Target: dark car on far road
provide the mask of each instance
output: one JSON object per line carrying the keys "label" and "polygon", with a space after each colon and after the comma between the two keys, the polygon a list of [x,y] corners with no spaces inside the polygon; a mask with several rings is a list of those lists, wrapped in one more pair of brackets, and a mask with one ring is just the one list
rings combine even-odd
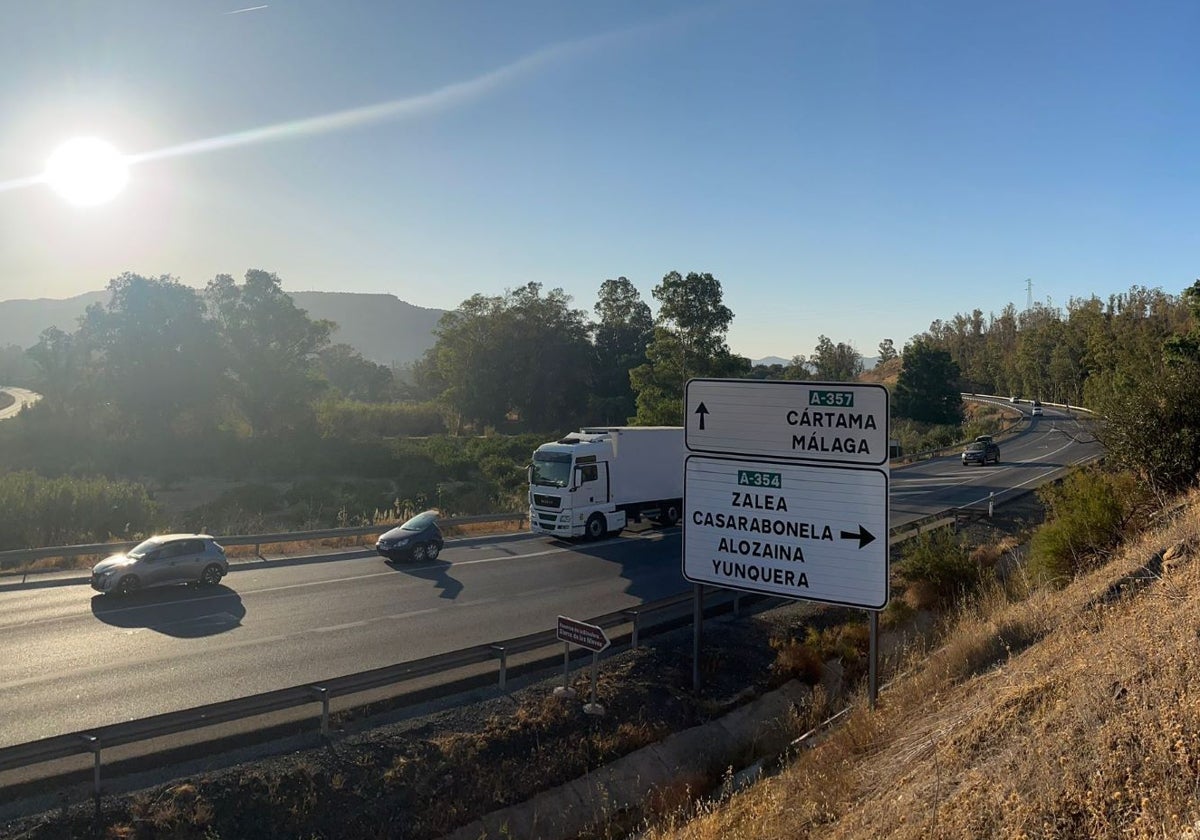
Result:
{"label": "dark car on far road", "polygon": [[999,464],[1000,456],[999,445],[994,442],[990,436],[982,436],[966,446],[961,456],[962,464],[977,463],[984,466],[989,461]]}
{"label": "dark car on far road", "polygon": [[417,514],[401,525],[388,531],[379,537],[375,547],[377,552],[389,561],[410,560],[414,561],[433,560],[437,558],[444,544],[443,536],[436,523],[438,512],[431,510]]}

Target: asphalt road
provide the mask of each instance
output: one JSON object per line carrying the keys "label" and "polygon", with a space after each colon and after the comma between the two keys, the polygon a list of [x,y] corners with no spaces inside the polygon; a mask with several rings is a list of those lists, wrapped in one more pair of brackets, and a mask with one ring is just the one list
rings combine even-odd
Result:
{"label": "asphalt road", "polygon": [[7,387],[0,389],[9,393],[15,398],[15,402],[6,408],[0,410],[0,421],[17,415],[23,407],[34,403],[41,399],[41,395],[23,388]]}
{"label": "asphalt road", "polygon": [[[392,568],[371,553],[331,562],[240,563],[218,589],[175,588],[144,592],[130,599],[105,598],[80,585],[17,588],[0,591],[0,690],[7,699],[8,713],[0,717],[0,746],[355,672],[551,628],[560,613],[586,619],[687,590],[680,568],[680,528],[649,530],[589,544],[569,544],[529,534],[449,542],[438,562]],[[1000,465],[962,467],[957,457],[940,458],[892,471],[892,524],[896,526],[950,506],[986,502],[989,491],[1036,485],[1099,449],[1073,419],[1049,410],[1014,436],[1002,441]]]}

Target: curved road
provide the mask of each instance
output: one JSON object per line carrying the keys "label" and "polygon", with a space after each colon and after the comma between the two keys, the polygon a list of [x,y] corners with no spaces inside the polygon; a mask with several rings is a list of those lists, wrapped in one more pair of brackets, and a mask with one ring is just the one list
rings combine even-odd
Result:
{"label": "curved road", "polygon": [[9,387],[5,387],[0,390],[9,393],[15,398],[15,402],[6,408],[0,410],[0,420],[8,419],[15,416],[27,405],[31,405],[41,399],[41,395],[23,388]]}
{"label": "curved road", "polygon": [[[438,563],[391,568],[367,551],[336,562],[279,561],[235,565],[224,586],[207,590],[180,588],[145,592],[128,600],[107,599],[82,586],[35,585],[0,589],[0,636],[6,654],[0,662],[0,690],[8,699],[9,713],[0,718],[0,746],[350,673],[550,628],[559,613],[584,618],[625,608],[687,590],[690,585],[681,577],[681,529],[656,529],[589,544],[567,544],[531,534],[449,542]],[[990,489],[1034,486],[1099,450],[1073,419],[1048,409],[1045,418],[1033,418],[1018,434],[1001,441],[1002,461],[998,466],[962,467],[955,455],[892,471],[892,526],[900,525],[940,509],[985,500]]]}

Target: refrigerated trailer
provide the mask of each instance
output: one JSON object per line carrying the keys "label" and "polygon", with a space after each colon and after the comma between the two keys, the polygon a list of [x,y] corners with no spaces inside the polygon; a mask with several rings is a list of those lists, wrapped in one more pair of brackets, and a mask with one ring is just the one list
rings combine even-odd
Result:
{"label": "refrigerated trailer", "polygon": [[562,537],[595,539],[618,531],[646,516],[671,527],[678,523],[682,509],[685,446],[683,427],[626,427],[589,427],[538,447],[529,468],[529,519],[531,531]]}

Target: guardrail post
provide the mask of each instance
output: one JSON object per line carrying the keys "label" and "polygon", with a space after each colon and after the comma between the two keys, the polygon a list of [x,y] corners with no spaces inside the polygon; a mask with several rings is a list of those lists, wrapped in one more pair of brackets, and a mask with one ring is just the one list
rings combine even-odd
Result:
{"label": "guardrail post", "polygon": [[631,617],[632,621],[631,650],[637,650],[639,643],[639,611],[635,609],[623,610],[623,614]]}
{"label": "guardrail post", "polygon": [[101,793],[101,746],[99,737],[87,734],[82,734],[81,737],[87,745],[88,749],[93,753],[94,759],[93,786],[93,795],[98,800]]}
{"label": "guardrail post", "polygon": [[499,676],[499,689],[502,691],[506,690],[506,651],[503,646],[493,645],[492,650],[497,651],[500,659]]}
{"label": "guardrail post", "polygon": [[317,686],[310,686],[309,689],[321,701],[322,705],[320,728],[320,735],[327,738],[329,734],[329,703],[328,688]]}
{"label": "guardrail post", "polygon": [[992,518],[993,514],[995,493],[990,491],[989,495],[988,506],[988,517]]}

